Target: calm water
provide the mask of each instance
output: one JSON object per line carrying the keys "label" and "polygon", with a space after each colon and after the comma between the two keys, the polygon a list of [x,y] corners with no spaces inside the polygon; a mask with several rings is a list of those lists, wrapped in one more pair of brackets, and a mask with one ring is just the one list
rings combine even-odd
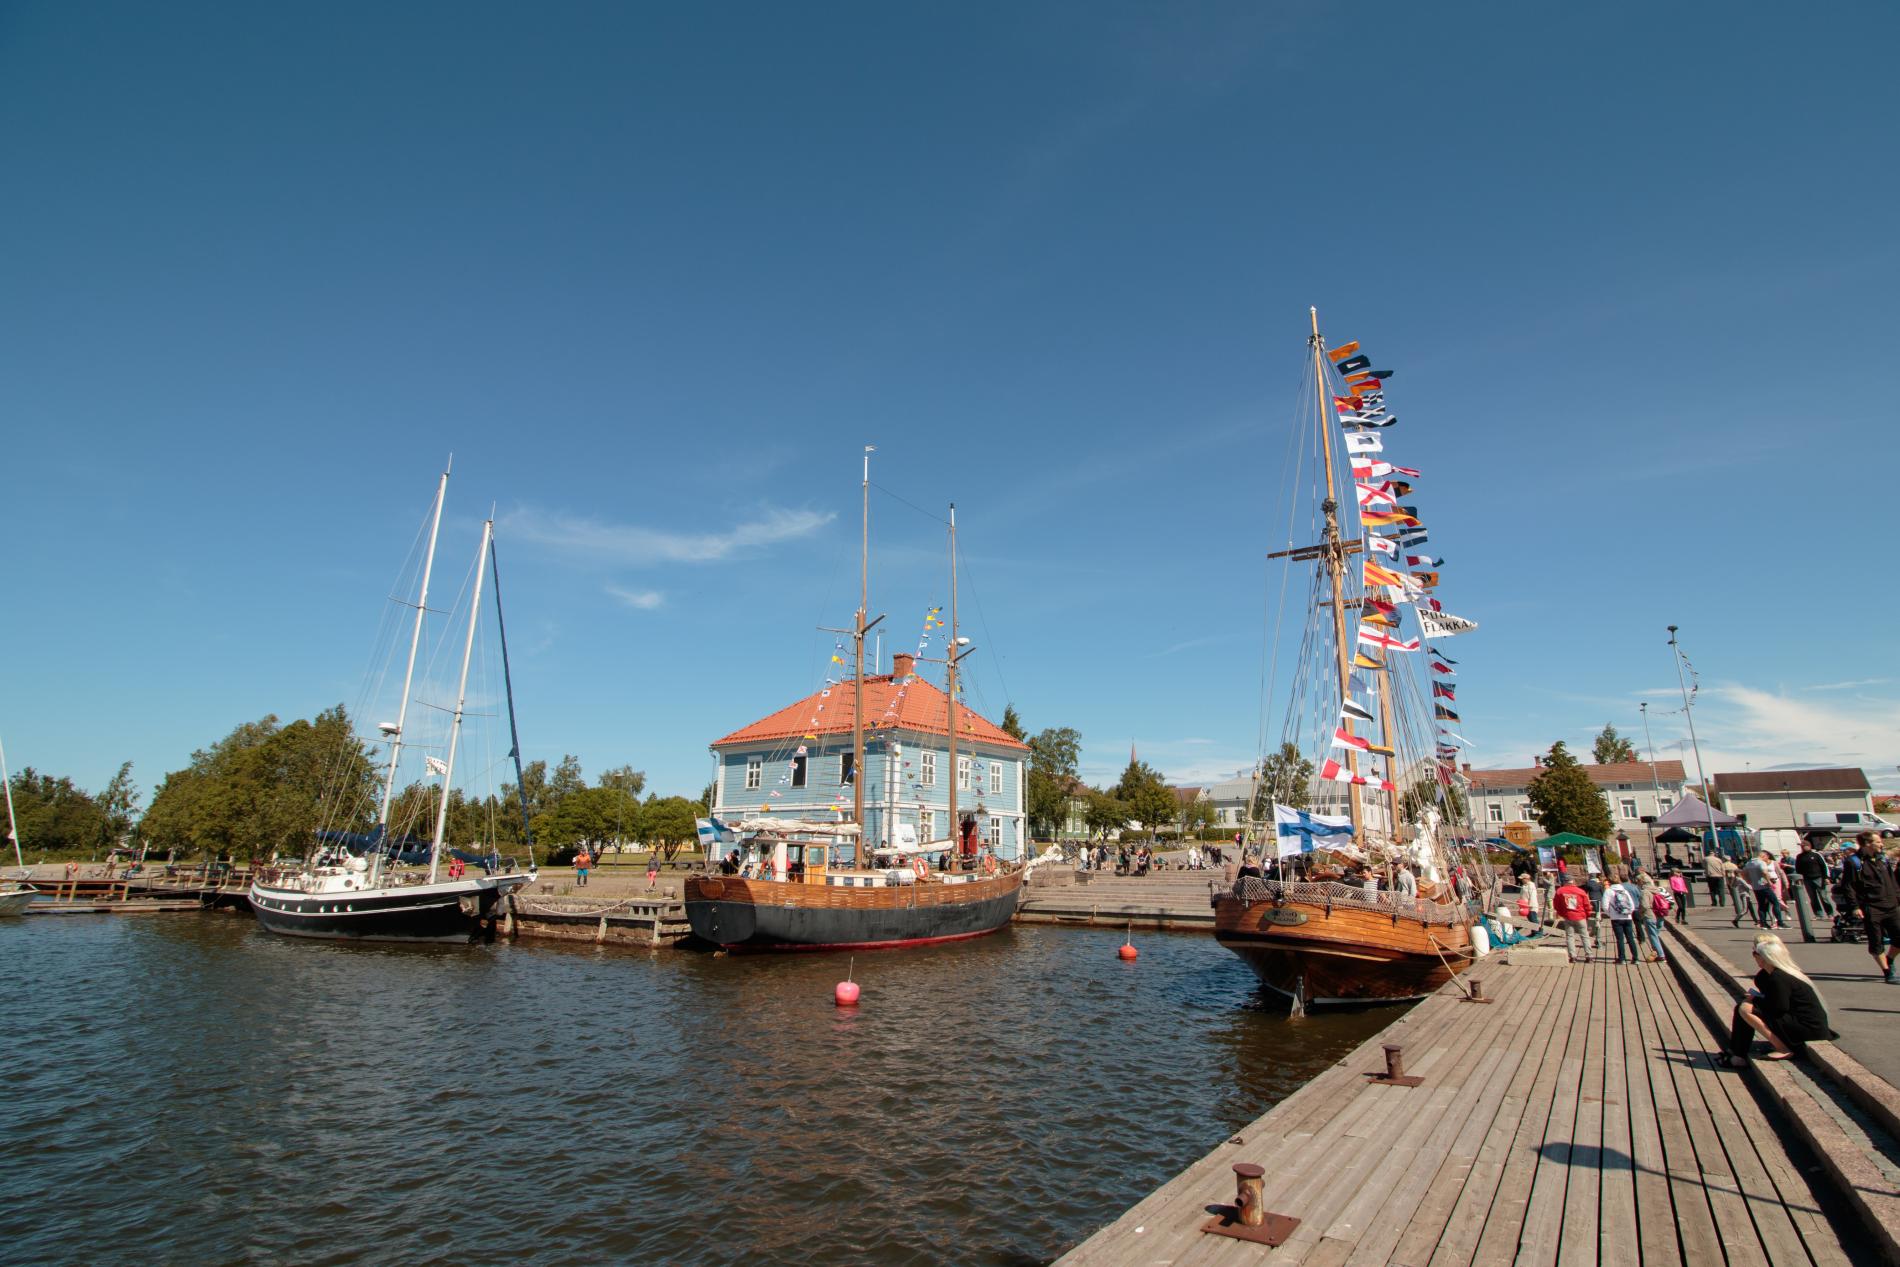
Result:
{"label": "calm water", "polygon": [[472,949],[340,946],[277,939],[230,915],[0,920],[0,959],[12,984],[0,1059],[0,1243],[5,1261],[297,1262],[1036,1263],[1055,1257],[1392,1019],[1391,1013],[1292,1020],[1263,1010],[1248,969],[1206,936],[1147,934],[1133,966],[1115,958],[1120,933],[1022,927],[970,944],[856,957],[864,1005],[841,1012],[830,999],[843,957],[744,958],[537,943]]}

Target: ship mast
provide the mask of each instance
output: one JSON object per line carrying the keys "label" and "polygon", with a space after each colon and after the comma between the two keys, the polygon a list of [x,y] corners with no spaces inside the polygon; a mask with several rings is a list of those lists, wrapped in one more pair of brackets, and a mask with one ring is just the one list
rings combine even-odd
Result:
{"label": "ship mast", "polygon": [[457,700],[452,720],[442,780],[442,791],[430,853],[429,883],[436,883],[440,854],[444,840],[453,773],[466,701],[468,676],[473,645],[478,622],[489,547],[493,530],[493,517],[484,522],[482,539],[476,564],[470,614],[459,680]]}
{"label": "ship mast", "polygon": [[869,456],[876,446],[866,445],[863,452],[861,557],[861,599],[852,631],[855,653],[853,730],[853,820],[859,827],[853,843],[853,867],[860,870],[864,864],[864,773],[864,685],[865,679],[864,650],[866,633],[883,618],[868,620],[868,526]]}
{"label": "ship mast", "polygon": [[952,843],[951,866],[957,865],[961,861],[962,838],[957,799],[959,777],[957,739],[958,715],[958,667],[960,660],[967,652],[962,647],[958,632],[957,601],[955,505],[951,503],[949,509],[950,577],[950,635],[945,659],[947,667],[948,779],[948,810]]}
{"label": "ship mast", "polygon": [[[1335,481],[1333,434],[1327,407],[1327,381],[1323,341],[1319,332],[1316,307],[1310,307],[1311,329],[1310,345],[1313,351],[1317,418],[1322,440],[1326,495],[1322,507],[1325,518],[1325,536],[1320,552],[1328,571],[1332,597],[1331,609],[1334,626],[1340,700],[1345,701],[1350,695],[1350,662],[1344,598],[1346,547],[1340,533]],[[1356,837],[1363,839],[1363,803],[1360,785],[1355,781],[1348,786],[1350,814]],[[1356,781],[1359,771],[1357,751],[1348,747],[1346,751],[1347,767]],[[1352,734],[1352,719],[1342,716],[1341,724]]]}
{"label": "ship mast", "polygon": [[427,604],[433,563],[452,456],[440,478],[432,514],[428,547],[423,566],[410,647],[400,700],[397,719],[392,728],[386,724],[382,728],[391,740],[391,745],[377,825],[383,828],[385,836],[408,708],[414,672]]}

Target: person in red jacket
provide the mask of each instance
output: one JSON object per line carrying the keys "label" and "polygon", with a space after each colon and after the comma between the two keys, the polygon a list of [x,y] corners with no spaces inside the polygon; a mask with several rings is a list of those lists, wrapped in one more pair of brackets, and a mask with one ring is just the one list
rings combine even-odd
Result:
{"label": "person in red jacket", "polygon": [[1573,882],[1567,882],[1556,889],[1552,899],[1552,908],[1563,929],[1567,951],[1572,962],[1589,962],[1592,956],[1588,924],[1593,912],[1592,905],[1586,892]]}

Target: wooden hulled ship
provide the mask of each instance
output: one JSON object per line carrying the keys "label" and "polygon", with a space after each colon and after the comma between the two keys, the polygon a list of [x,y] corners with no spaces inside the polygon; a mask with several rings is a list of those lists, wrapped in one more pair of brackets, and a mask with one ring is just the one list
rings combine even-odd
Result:
{"label": "wooden hulled ship", "polygon": [[1395,418],[1386,410],[1383,372],[1353,344],[1328,350],[1312,314],[1310,393],[1298,427],[1316,426],[1312,491],[1323,517],[1322,540],[1278,551],[1268,557],[1320,564],[1304,607],[1293,698],[1286,704],[1283,747],[1255,769],[1267,786],[1256,800],[1274,802],[1273,831],[1227,890],[1214,894],[1215,937],[1249,963],[1272,996],[1297,1011],[1314,1006],[1359,1006],[1412,1001],[1436,990],[1470,962],[1472,913],[1465,900],[1476,858],[1460,858],[1451,830],[1459,814],[1455,752],[1455,665],[1433,643],[1476,624],[1445,613],[1436,596],[1439,561],[1422,553],[1428,536],[1415,506],[1401,503],[1420,472],[1393,464],[1383,446]]}
{"label": "wooden hulled ship", "polygon": [[[1005,778],[1003,754],[1019,753],[1026,745],[959,705],[959,664],[973,649],[957,632],[955,506],[949,508],[950,598],[944,654],[946,688],[940,691],[913,671],[923,652],[893,656],[893,673],[866,679],[865,634],[879,621],[868,618],[869,478],[866,450],[860,608],[849,631],[856,654],[849,695],[828,683],[819,693],[714,744],[728,770],[740,771],[753,815],[729,824],[714,814],[700,829],[713,854],[706,872],[688,878],[683,889],[687,917],[697,939],[726,949],[781,951],[897,948],[978,937],[1005,927],[1015,914],[1024,876],[1021,760]],[[831,821],[772,811],[780,791],[765,788],[742,763],[754,760],[781,769],[794,797],[810,795],[817,769],[838,771]],[[946,791],[946,832],[938,836],[930,794]],[[850,749],[827,751],[824,740],[846,733],[840,715],[850,709]],[[929,784],[904,774],[914,760],[931,771]],[[866,728],[878,731],[879,750],[867,765]],[[982,804],[984,795],[1005,799],[1016,812]],[[945,624],[934,607],[925,628]],[[874,779],[881,791],[867,799],[866,784]],[[735,848],[715,863],[726,844]]]}

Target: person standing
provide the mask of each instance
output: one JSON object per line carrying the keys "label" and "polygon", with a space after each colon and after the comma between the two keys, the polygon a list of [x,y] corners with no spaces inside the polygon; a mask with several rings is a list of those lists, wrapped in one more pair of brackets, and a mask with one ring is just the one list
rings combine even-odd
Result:
{"label": "person standing", "polygon": [[1625,948],[1630,963],[1640,962],[1634,922],[1641,899],[1640,893],[1633,885],[1623,882],[1621,870],[1612,878],[1616,881],[1607,891],[1604,900],[1604,909],[1609,919],[1616,947],[1616,964],[1625,963]]}
{"label": "person standing", "polygon": [[1816,912],[1831,917],[1836,913],[1827,893],[1828,877],[1826,861],[1814,847],[1812,839],[1804,837],[1800,843],[1799,852],[1794,861],[1794,869],[1804,890],[1810,908]]}
{"label": "person standing", "polygon": [[1837,1036],[1831,1028],[1826,1008],[1811,979],[1796,965],[1789,950],[1778,936],[1763,933],[1754,940],[1753,956],[1758,968],[1753,987],[1735,1009],[1727,1049],[1716,1057],[1715,1063],[1722,1068],[1737,1069],[1748,1059],[1754,1038],[1759,1035],[1772,1046],[1768,1059],[1787,1059],[1801,1051],[1807,1042],[1833,1039]]}
{"label": "person standing", "polygon": [[1755,908],[1758,927],[1765,929],[1772,927],[1778,913],[1775,908],[1771,883],[1771,856],[1764,850],[1749,860],[1742,868],[1744,881],[1750,890]]}
{"label": "person standing", "polygon": [[1604,907],[1606,888],[1602,877],[1596,872],[1589,872],[1581,886],[1588,898],[1592,913],[1590,920],[1590,933],[1592,945],[1599,951],[1604,943],[1603,931]]}
{"label": "person standing", "polygon": [[588,851],[587,847],[583,844],[576,853],[574,860],[577,887],[586,887],[588,880],[588,875],[592,862],[592,858]]}
{"label": "person standing", "polygon": [[1705,879],[1711,905],[1717,907],[1724,905],[1724,898],[1726,871],[1726,860],[1716,851],[1711,850],[1705,854],[1703,862]]}
{"label": "person standing", "polygon": [[1738,927],[1743,919],[1759,919],[1749,885],[1741,867],[1732,859],[1724,859],[1725,881],[1732,909],[1731,927]]}
{"label": "person standing", "polygon": [[1587,921],[1593,912],[1588,896],[1582,888],[1567,880],[1553,893],[1552,910],[1561,922],[1570,962],[1590,962],[1592,951]]}
{"label": "person standing", "polygon": [[656,846],[650,856],[647,871],[647,891],[651,892],[655,887],[661,867],[661,857],[660,852]]}
{"label": "person standing", "polygon": [[1846,861],[1844,892],[1850,895],[1865,925],[1867,946],[1885,982],[1894,982],[1896,948],[1900,948],[1900,885],[1889,862],[1882,856],[1874,832],[1862,832],[1856,838],[1856,853]]}
{"label": "person standing", "polygon": [[1642,895],[1638,915],[1642,922],[1642,930],[1654,955],[1653,962],[1666,962],[1667,956],[1662,943],[1663,924],[1667,919],[1672,903],[1666,891],[1648,873],[1640,873],[1639,888]]}

